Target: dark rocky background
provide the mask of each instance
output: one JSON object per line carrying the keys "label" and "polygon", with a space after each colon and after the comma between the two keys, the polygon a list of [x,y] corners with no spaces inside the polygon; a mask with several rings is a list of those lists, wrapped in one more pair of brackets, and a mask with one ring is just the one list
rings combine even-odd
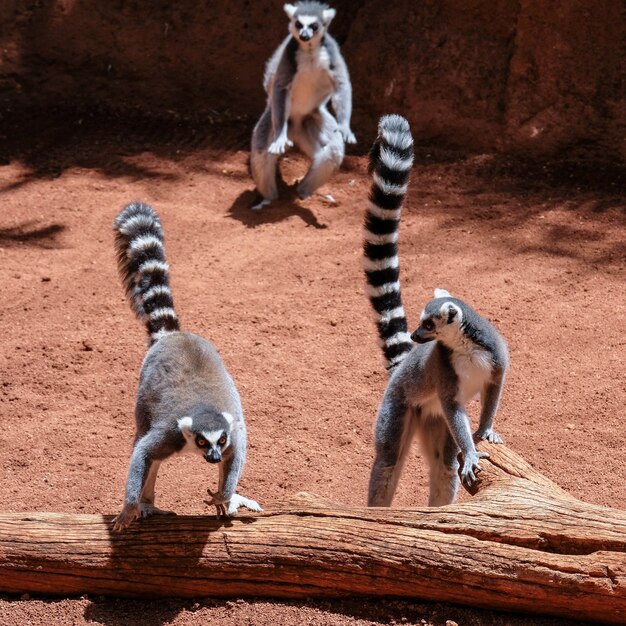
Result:
{"label": "dark rocky background", "polygon": [[[339,0],[333,3],[339,12],[330,29],[341,44],[352,75],[355,106],[353,125],[357,136],[369,136],[380,113],[398,111],[409,118],[418,143],[476,151],[499,151],[624,161],[626,157],[626,110],[624,94],[625,6],[621,0],[490,0],[404,0],[389,2]],[[230,116],[252,125],[262,110],[264,99],[261,82],[264,63],[288,29],[281,2],[185,0],[1,0],[0,5],[0,105],[5,112],[19,107],[94,106],[188,117]]]}

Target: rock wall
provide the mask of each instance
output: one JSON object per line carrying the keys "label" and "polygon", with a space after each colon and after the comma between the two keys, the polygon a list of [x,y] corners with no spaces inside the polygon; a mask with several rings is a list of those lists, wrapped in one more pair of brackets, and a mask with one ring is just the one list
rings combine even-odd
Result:
{"label": "rock wall", "polygon": [[[342,45],[352,76],[355,102],[354,131],[363,138],[371,133],[381,112],[400,112],[409,118],[418,141],[473,150],[519,151],[532,154],[551,154],[568,149],[585,150],[626,161],[626,100],[624,94],[624,3],[620,0],[397,0],[393,2],[339,0],[333,3],[339,12],[330,29]],[[288,30],[281,2],[257,1],[187,0],[176,2],[167,0],[1,0],[0,5],[0,100],[44,103],[76,100],[195,114],[216,110],[256,118],[265,103],[261,80],[265,60]]]}

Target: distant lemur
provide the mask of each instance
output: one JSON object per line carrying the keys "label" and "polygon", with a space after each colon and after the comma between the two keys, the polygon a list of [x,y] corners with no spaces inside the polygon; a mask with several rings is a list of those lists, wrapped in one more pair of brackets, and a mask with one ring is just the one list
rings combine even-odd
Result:
{"label": "distant lemur", "polygon": [[493,422],[501,396],[508,362],[507,345],[495,327],[463,302],[441,289],[435,289],[434,299],[427,303],[421,314],[419,327],[409,336],[401,298],[397,241],[400,217],[413,159],[413,141],[407,121],[397,114],[381,117],[378,136],[370,153],[370,172],[373,179],[365,218],[364,241],[364,266],[369,298],[376,315],[378,331],[390,376],[378,414],[375,429],[375,460],[371,471],[368,500],[368,506],[390,506],[412,440],[417,434],[429,465],[429,505],[435,506],[453,503],[458,489],[458,452],[462,453],[461,479],[469,484],[475,480],[480,458],[487,455],[476,450],[465,404],[479,394],[483,405],[476,437],[498,443],[503,441],[493,429]]}
{"label": "distant lemur", "polygon": [[161,462],[174,453],[191,452],[211,463],[220,463],[218,492],[209,492],[219,514],[233,515],[241,505],[255,511],[261,510],[257,502],[235,493],[245,463],[247,440],[246,429],[239,394],[216,349],[210,342],[192,333],[180,331],[169,285],[169,267],[165,260],[163,232],[159,218],[151,207],[142,203],[131,203],[123,209],[114,221],[115,241],[119,269],[131,306],[138,317],[146,324],[151,343],[142,365],[135,409],[136,431],[134,446],[130,461],[123,508],[114,521],[114,530],[124,530],[133,520],[161,511],[154,506],[156,477]]}
{"label": "distant lemur", "polygon": [[[344,156],[344,142],[357,143],[350,127],[352,104],[352,92],[348,70],[337,43],[327,30],[336,12],[325,4],[313,1],[304,1],[294,4],[285,4],[284,9],[290,19],[290,33],[276,50],[267,63],[263,83],[267,96],[267,106],[253,131],[251,150],[251,168],[253,179],[262,198],[253,208],[258,209],[278,198],[277,177],[277,165],[280,155],[295,143],[312,161],[309,170],[297,187],[297,193],[303,199],[312,195],[317,188],[324,184],[341,164]],[[330,99],[335,116],[326,109]]]}

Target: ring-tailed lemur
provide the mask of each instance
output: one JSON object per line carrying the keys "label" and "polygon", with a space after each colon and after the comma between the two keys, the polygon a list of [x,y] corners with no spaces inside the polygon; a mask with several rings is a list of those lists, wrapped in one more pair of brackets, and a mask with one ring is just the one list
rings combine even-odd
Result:
{"label": "ring-tailed lemur", "polygon": [[471,484],[479,467],[479,459],[486,455],[475,448],[465,404],[479,393],[483,404],[476,437],[498,443],[503,442],[492,427],[503,387],[508,361],[507,344],[495,328],[465,303],[441,289],[435,289],[434,299],[427,303],[421,314],[419,327],[409,336],[401,298],[397,241],[400,216],[413,160],[413,141],[407,121],[398,115],[383,116],[379,123],[379,134],[370,154],[370,172],[373,178],[365,220],[364,241],[364,267],[369,298],[376,314],[378,331],[390,376],[378,414],[375,429],[375,460],[371,471],[368,500],[368,506],[390,506],[413,437],[417,434],[429,465],[430,506],[453,503],[458,487],[458,451],[462,453],[461,479]]}
{"label": "ring-tailed lemur", "polygon": [[136,433],[128,474],[123,508],[114,521],[114,530],[123,530],[134,520],[160,511],[154,506],[156,477],[161,462],[174,453],[191,451],[211,463],[220,463],[218,492],[210,494],[219,514],[233,515],[241,505],[255,511],[261,510],[257,503],[235,493],[245,462],[247,441],[246,428],[238,391],[214,346],[208,341],[192,333],[180,331],[169,285],[169,267],[165,260],[163,232],[159,218],[151,207],[142,203],[131,203],[122,210],[114,222],[116,249],[119,269],[131,306],[138,317],[146,323],[151,343],[142,365],[135,409]]}
{"label": "ring-tailed lemur", "polygon": [[[263,85],[268,97],[266,107],[253,132],[251,146],[251,173],[262,199],[253,208],[258,209],[278,198],[277,177],[277,163],[281,154],[295,143],[312,161],[309,170],[297,187],[297,193],[303,199],[312,195],[317,188],[324,184],[341,164],[344,156],[344,142],[357,143],[351,128],[352,92],[348,70],[337,43],[327,30],[336,12],[325,4],[313,1],[304,1],[294,4],[285,4],[284,9],[290,19],[290,32],[266,64]],[[328,111],[327,104],[330,99],[335,116]]]}

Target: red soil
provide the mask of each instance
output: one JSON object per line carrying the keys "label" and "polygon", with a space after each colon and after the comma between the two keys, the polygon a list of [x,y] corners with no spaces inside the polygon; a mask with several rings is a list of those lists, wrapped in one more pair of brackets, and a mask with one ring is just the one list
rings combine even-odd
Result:
{"label": "red soil", "polygon": [[[130,312],[117,275],[112,242],[112,219],[125,203],[136,198],[151,202],[163,218],[176,307],[184,327],[214,341],[240,388],[249,427],[249,459],[240,490],[270,509],[275,499],[304,489],[349,504],[364,504],[372,452],[372,425],[386,379],[364,290],[360,264],[361,224],[368,185],[365,156],[351,156],[327,188],[339,202],[330,207],[316,197],[305,202],[289,199],[255,214],[249,210],[253,186],[247,172],[247,128],[221,131],[157,121],[125,124],[113,119],[59,116],[9,121],[0,151],[0,279],[6,297],[0,311],[0,384],[1,447],[0,510],[115,514],[120,506],[133,432],[133,404],[138,372],[145,349],[145,331]],[[526,166],[497,157],[441,154],[420,150],[400,231],[403,295],[411,327],[435,286],[446,287],[495,322],[509,342],[512,365],[496,426],[511,447],[573,495],[592,502],[626,509],[625,342],[625,209],[621,174],[601,164],[590,173],[574,162]],[[566,623],[431,604],[388,601],[298,602],[238,601],[127,601],[98,598],[43,600],[0,597],[0,625],[68,624],[389,624],[557,624]],[[181,514],[207,513],[202,497],[216,476],[195,458],[178,458],[164,465],[156,486],[160,504]],[[394,505],[421,506],[426,498],[424,465],[416,452],[408,464]],[[288,184],[301,175],[306,163],[295,154],[282,164]],[[361,147],[373,139],[361,136]]]}

